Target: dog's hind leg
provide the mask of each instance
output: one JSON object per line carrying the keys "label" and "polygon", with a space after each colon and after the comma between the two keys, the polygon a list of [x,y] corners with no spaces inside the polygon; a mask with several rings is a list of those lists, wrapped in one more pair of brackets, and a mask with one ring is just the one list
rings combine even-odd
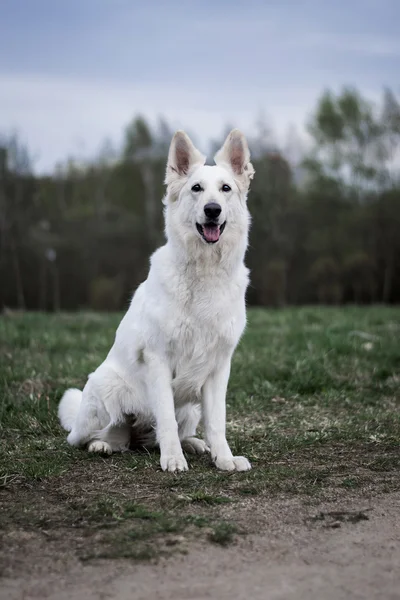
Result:
{"label": "dog's hind leg", "polygon": [[201,417],[201,410],[199,405],[189,403],[176,410],[176,416],[178,424],[178,430],[179,436],[183,450],[192,454],[202,454],[209,451],[207,444],[202,440],[196,437],[196,430]]}
{"label": "dog's hind leg", "polygon": [[70,444],[76,446],[87,446],[89,452],[93,452],[109,454],[113,452],[121,451],[128,448],[130,439],[130,428],[123,410],[128,403],[127,398],[130,394],[129,388],[113,370],[102,365],[95,373],[91,375],[83,391],[82,400],[75,423],[67,439]]}
{"label": "dog's hind leg", "polygon": [[88,443],[88,451],[97,453],[110,454],[113,452],[122,452],[127,450],[129,448],[131,424],[127,421],[119,424],[111,424],[102,430],[99,431],[94,434],[94,438]]}

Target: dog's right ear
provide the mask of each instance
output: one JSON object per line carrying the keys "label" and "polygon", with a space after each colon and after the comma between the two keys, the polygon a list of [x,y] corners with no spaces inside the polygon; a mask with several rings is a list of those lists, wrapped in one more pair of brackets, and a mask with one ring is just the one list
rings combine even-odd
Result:
{"label": "dog's right ear", "polygon": [[179,189],[183,183],[185,178],[192,172],[195,167],[199,167],[205,164],[206,157],[199,152],[195,147],[187,134],[183,131],[177,131],[172,139],[169,151],[165,180],[166,184],[173,196],[179,193]]}

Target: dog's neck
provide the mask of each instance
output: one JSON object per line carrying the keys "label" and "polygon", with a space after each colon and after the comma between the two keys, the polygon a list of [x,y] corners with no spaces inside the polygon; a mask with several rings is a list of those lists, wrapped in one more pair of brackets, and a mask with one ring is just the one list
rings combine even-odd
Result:
{"label": "dog's neck", "polygon": [[243,264],[247,246],[247,232],[234,242],[230,240],[222,239],[215,244],[206,245],[199,239],[195,238],[185,241],[173,235],[168,235],[168,227],[167,229],[167,247],[177,269],[182,270],[186,272],[191,271],[199,277],[219,277],[225,274],[230,276],[238,270]]}

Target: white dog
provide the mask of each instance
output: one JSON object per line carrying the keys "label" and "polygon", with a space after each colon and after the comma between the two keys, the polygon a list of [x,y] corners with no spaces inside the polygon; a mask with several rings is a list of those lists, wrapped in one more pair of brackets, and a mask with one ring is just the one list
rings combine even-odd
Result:
{"label": "white dog", "polygon": [[[247,458],[233,456],[226,439],[226,407],[225,400],[232,355],[246,325],[245,294],[248,283],[248,271],[243,262],[248,240],[250,217],[246,203],[247,192],[254,173],[246,140],[240,131],[234,129],[214,158],[216,165],[206,166],[204,156],[196,149],[187,135],[180,131],[175,134],[170,147],[166,173],[167,194],[164,201],[167,243],[152,255],[150,272],[146,281],[139,286],[117,331],[114,344],[104,362],[89,377],[83,392],[73,389],[66,391],[59,405],[59,416],[62,426],[69,432],[68,443],[77,446],[88,445],[88,451],[110,453],[128,448],[132,435],[145,444],[159,444],[162,470],[183,471],[188,469],[183,450],[199,453],[209,451],[217,468],[228,471],[243,471],[252,468]],[[202,415],[206,442],[194,437]]]}

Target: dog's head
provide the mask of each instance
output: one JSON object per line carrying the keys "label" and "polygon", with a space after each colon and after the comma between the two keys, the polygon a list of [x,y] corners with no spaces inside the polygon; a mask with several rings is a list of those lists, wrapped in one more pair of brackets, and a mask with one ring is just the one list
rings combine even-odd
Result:
{"label": "dog's head", "polygon": [[254,175],[254,169],[250,161],[250,155],[246,139],[240,131],[235,129],[231,131],[222,147],[214,157],[215,166],[205,166],[205,157],[195,147],[185,132],[179,131],[174,135],[169,152],[165,181],[167,185],[166,203],[167,207],[167,233],[176,235],[186,246],[193,243],[207,245],[219,245],[230,239],[232,243],[237,242],[247,234],[249,225],[249,215],[246,204],[246,200],[250,182]]}

